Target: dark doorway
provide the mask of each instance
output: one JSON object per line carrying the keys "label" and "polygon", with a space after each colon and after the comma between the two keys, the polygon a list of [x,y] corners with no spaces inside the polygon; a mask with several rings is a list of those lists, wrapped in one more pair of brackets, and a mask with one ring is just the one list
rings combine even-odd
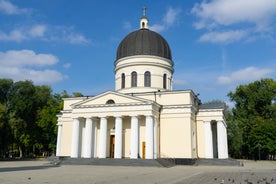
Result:
{"label": "dark doorway", "polygon": [[218,151],[217,136],[217,122],[214,120],[212,120],[211,123],[212,136],[213,144],[213,158],[218,158]]}

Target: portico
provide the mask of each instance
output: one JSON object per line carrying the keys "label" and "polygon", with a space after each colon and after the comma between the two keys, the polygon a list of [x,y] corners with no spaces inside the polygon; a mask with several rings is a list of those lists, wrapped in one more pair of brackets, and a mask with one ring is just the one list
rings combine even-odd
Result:
{"label": "portico", "polygon": [[223,159],[228,158],[227,138],[226,129],[226,125],[223,121],[219,121],[213,120],[211,121],[206,121],[204,122],[205,132],[205,136],[206,154],[206,158],[218,158]]}
{"label": "portico", "polygon": [[[150,159],[157,158],[157,140],[157,125],[156,118],[152,115],[137,115],[135,116],[119,116],[113,117],[109,116],[103,117],[79,117],[73,119],[73,125],[71,149],[71,157],[74,158],[106,158],[111,156],[107,153],[110,148],[108,142],[110,136],[115,134],[115,146],[114,159],[129,158],[133,159],[142,158],[142,147],[141,149],[142,142],[146,142],[146,150],[144,150],[146,154],[143,158]],[[130,141],[128,146],[128,141],[123,141],[129,139],[125,136],[130,136]],[[125,150],[126,148],[130,148],[130,151]],[[97,136],[97,132],[100,134]],[[98,150],[96,149],[98,144]],[[128,132],[126,135],[126,131]]]}

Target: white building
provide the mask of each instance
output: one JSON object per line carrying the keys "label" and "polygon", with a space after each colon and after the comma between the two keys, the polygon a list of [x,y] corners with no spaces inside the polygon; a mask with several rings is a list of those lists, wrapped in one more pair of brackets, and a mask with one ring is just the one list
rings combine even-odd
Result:
{"label": "white building", "polygon": [[164,158],[186,159],[205,158],[218,158],[223,159],[228,158],[228,154],[226,124],[224,113],[224,105],[200,105],[200,101],[192,90],[172,90],[172,81],[174,70],[174,65],[169,45],[162,36],[148,28],[148,21],[145,12],[140,20],[140,29],[129,34],[123,39],[118,47],[114,70],[115,76],[115,91],[108,91],[93,97],[87,97],[65,98],[63,111],[58,117],[58,131],[56,155],[77,158],[129,158],[134,159],[141,158],[145,159]]}

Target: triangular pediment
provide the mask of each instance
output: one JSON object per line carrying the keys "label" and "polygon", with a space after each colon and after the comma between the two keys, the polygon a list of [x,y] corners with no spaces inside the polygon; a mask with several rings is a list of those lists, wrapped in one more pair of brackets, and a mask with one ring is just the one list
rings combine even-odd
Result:
{"label": "triangular pediment", "polygon": [[[112,91],[108,91],[106,92],[93,97],[88,97],[82,101],[71,105],[72,107],[91,106],[113,105],[115,104],[119,105],[128,104],[147,104],[152,103],[152,101],[145,99],[137,97]],[[113,101],[114,103],[111,102]]]}

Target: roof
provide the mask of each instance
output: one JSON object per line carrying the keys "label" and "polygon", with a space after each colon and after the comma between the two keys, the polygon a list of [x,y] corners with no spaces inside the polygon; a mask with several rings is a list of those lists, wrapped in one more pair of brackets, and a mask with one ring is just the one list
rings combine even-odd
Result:
{"label": "roof", "polygon": [[225,109],[225,104],[223,103],[214,103],[212,104],[201,104],[199,108],[202,109]]}
{"label": "roof", "polygon": [[155,32],[148,29],[139,29],[129,34],[122,40],[117,49],[117,55],[116,60],[118,60],[125,57],[139,55],[149,55],[162,57],[171,60],[172,58],[171,51],[169,45],[165,39],[159,34]]}

